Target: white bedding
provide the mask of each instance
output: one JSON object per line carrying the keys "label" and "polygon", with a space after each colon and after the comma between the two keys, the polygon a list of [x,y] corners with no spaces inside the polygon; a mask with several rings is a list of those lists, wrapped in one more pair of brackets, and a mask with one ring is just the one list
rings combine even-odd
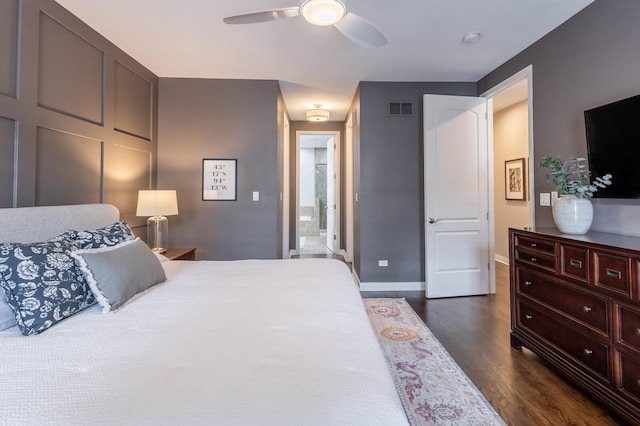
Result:
{"label": "white bedding", "polygon": [[140,295],[116,312],[103,315],[96,305],[58,324],[38,336],[22,337],[16,327],[0,333],[0,425],[84,424],[135,425],[400,425],[408,423],[389,370],[346,265],[331,259],[302,259],[298,260],[162,262],[169,280]]}

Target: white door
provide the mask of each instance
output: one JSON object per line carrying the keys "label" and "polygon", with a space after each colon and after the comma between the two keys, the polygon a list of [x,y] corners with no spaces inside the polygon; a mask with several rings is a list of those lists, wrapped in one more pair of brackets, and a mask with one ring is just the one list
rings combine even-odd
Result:
{"label": "white door", "polygon": [[425,235],[426,298],[433,298],[485,294],[489,293],[490,287],[489,255],[490,249],[488,210],[488,147],[487,100],[483,98],[456,96],[424,95],[424,121]]}
{"label": "white door", "polygon": [[336,204],[336,157],[336,146],[335,137],[331,137],[327,143],[327,192],[326,215],[327,224],[326,227],[326,247],[332,252],[336,253],[336,222],[335,218]]}

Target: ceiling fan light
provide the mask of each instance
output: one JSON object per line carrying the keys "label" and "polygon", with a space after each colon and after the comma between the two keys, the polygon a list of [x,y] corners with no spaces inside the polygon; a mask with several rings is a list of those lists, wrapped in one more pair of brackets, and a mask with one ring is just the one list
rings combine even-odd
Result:
{"label": "ceiling fan light", "polygon": [[300,14],[310,23],[314,25],[323,26],[332,25],[341,20],[346,13],[346,7],[343,1],[339,0],[306,0],[301,3],[300,8]]}
{"label": "ceiling fan light", "polygon": [[330,116],[330,112],[327,110],[319,109],[319,107],[316,107],[316,109],[313,109],[306,112],[306,119],[309,121],[320,122],[324,121],[328,121]]}

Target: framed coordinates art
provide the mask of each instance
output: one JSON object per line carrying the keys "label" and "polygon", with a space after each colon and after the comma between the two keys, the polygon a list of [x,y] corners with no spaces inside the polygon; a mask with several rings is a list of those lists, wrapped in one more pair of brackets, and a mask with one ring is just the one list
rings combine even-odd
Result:
{"label": "framed coordinates art", "polygon": [[236,201],[236,189],[237,177],[236,172],[237,160],[233,159],[203,159],[202,174],[202,200],[227,200]]}
{"label": "framed coordinates art", "polygon": [[526,182],[525,169],[525,159],[523,158],[505,161],[505,196],[506,200],[526,200],[525,186]]}

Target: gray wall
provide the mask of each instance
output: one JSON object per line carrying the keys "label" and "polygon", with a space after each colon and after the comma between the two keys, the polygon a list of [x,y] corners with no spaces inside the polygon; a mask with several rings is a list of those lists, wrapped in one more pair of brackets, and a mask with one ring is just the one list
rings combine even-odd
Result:
{"label": "gray wall", "polygon": [[[354,266],[362,282],[424,282],[423,156],[422,94],[476,95],[476,83],[384,82],[362,82],[351,109],[358,117],[354,135],[356,164],[353,169],[357,176],[354,183],[354,191],[358,193],[358,202],[354,213],[357,224],[355,237],[356,243]],[[388,102],[410,102],[414,104],[413,116],[388,116]],[[389,267],[378,267],[378,260],[389,260]]]}
{"label": "gray wall", "polygon": [[148,189],[155,184],[157,125],[157,77],[52,0],[1,0],[0,6],[0,134],[0,207],[32,206],[105,202],[116,205],[124,218],[133,225],[144,224],[144,219],[135,217],[138,189]]}
{"label": "gray wall", "polygon": [[[583,112],[588,109],[640,93],[640,57],[638,43],[640,39],[640,3],[636,0],[597,0],[551,33],[482,79],[478,84],[480,94],[529,65],[533,66],[533,128],[536,162],[544,155],[587,156]],[[594,200],[594,230],[640,236],[640,200]],[[536,226],[553,226],[550,208],[536,206]],[[544,169],[535,168],[535,193],[551,191],[551,186],[546,182]]]}
{"label": "gray wall", "polygon": [[[169,242],[172,247],[196,246],[198,259],[223,260],[246,258],[277,258],[281,252],[281,207],[279,197],[282,165],[278,155],[281,149],[282,135],[278,125],[282,114],[279,85],[277,81],[160,78],[158,189],[177,189],[179,215],[169,217]],[[202,201],[202,162],[204,158],[237,159],[237,201]],[[252,191],[260,191],[260,201],[252,201]]]}

